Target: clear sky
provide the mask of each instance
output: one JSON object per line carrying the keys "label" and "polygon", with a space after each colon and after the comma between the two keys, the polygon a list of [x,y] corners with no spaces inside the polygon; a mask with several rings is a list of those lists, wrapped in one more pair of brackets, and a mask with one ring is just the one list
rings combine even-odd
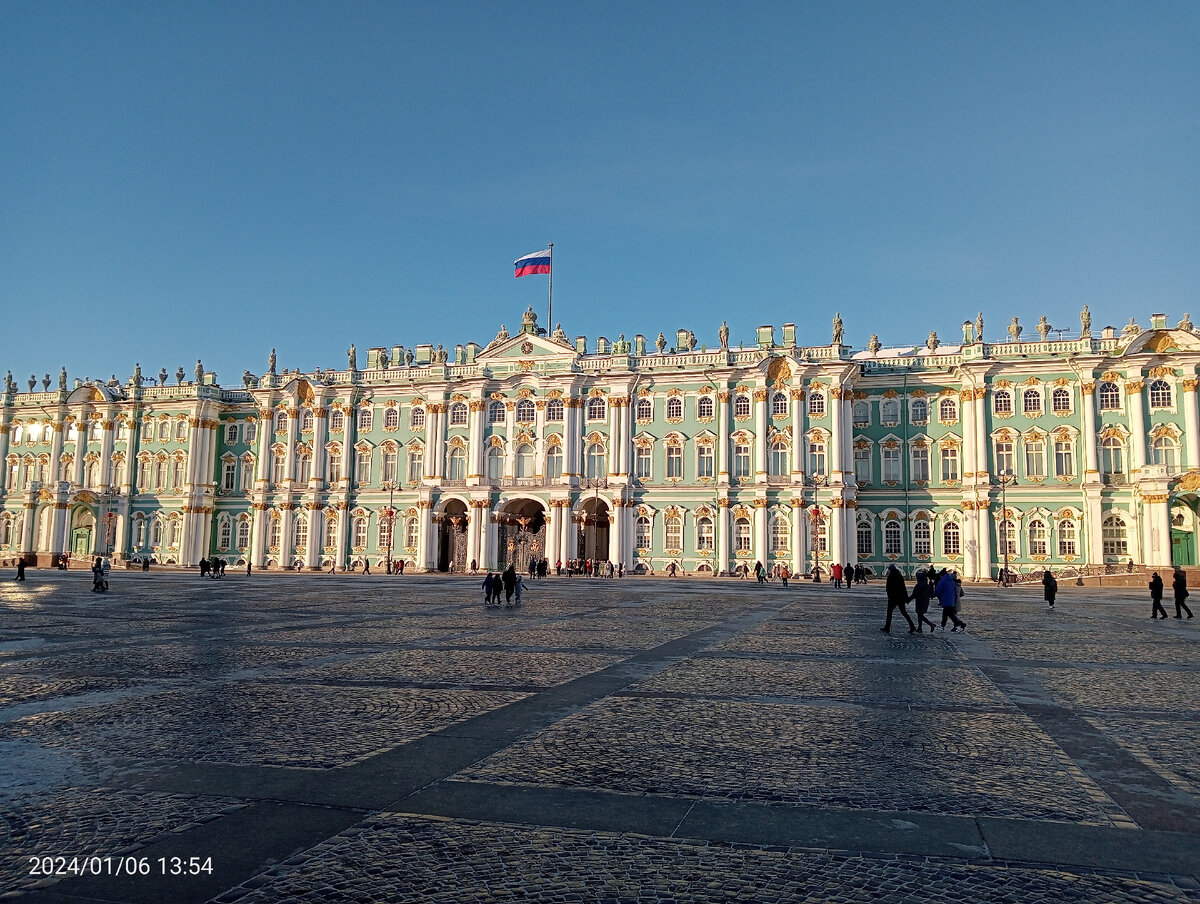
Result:
{"label": "clear sky", "polygon": [[282,368],[345,367],[347,346],[490,341],[502,321],[512,330],[530,303],[545,321],[546,277],[513,278],[512,260],[555,242],[554,314],[571,337],[692,330],[710,346],[724,318],[735,342],[752,342],[756,324],[796,322],[801,343],[828,344],[831,317],[840,310],[848,343],[861,348],[873,332],[889,345],[920,344],[931,328],[956,343],[961,322],[982,310],[992,339],[1017,315],[1030,335],[1038,316],[1077,331],[1079,308],[1089,303],[1095,328],[1158,312],[1200,320],[1200,2],[611,3],[381,2],[7,2],[0,16],[0,371],[92,377],[193,368],[198,356],[230,386],[246,367],[260,374],[274,345]]}

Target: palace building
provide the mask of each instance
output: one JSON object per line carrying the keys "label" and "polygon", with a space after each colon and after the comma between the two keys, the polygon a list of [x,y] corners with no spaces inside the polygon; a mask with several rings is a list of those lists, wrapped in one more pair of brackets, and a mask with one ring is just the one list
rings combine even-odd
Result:
{"label": "palace building", "polygon": [[134,377],[123,382],[30,382],[26,393],[7,377],[0,414],[0,557],[48,564],[63,554],[191,565],[210,555],[261,568],[344,568],[402,560],[414,571],[525,566],[531,556],[621,561],[630,571],[732,573],[757,562],[801,572],[854,561],[880,572],[893,561],[907,573],[930,564],[955,568],[968,580],[993,580],[1006,561],[1019,571],[1081,572],[1135,562],[1157,566],[1197,563],[1194,533],[1200,489],[1199,336],[1187,319],[1169,328],[1163,315],[1093,336],[1086,307],[1077,337],[1052,339],[1044,317],[1029,341],[1014,317],[1004,341],[984,341],[982,320],[964,323],[961,345],[942,344],[934,332],[921,348],[846,347],[839,317],[829,345],[802,345],[794,324],[759,327],[754,347],[730,348],[724,324],[713,347],[702,346],[688,329],[653,341],[547,335],[530,309],[513,336],[503,328],[488,345],[371,347],[361,370],[352,346],[346,370],[306,373],[269,370],[226,389],[197,363],[196,380]]}

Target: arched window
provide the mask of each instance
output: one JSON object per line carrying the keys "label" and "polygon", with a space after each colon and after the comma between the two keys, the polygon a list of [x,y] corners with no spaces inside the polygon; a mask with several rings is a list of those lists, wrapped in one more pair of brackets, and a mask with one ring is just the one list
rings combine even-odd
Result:
{"label": "arched window", "polygon": [[332,549],[336,548],[338,519],[336,514],[332,513],[328,513],[325,517],[323,546]]}
{"label": "arched window", "polygon": [[276,433],[287,433],[287,412],[281,410],[276,412],[274,419],[274,429]]}
{"label": "arched window", "polygon": [[495,481],[500,479],[503,475],[504,464],[503,459],[503,452],[501,448],[494,446],[488,449],[487,456],[487,476],[489,480]]}
{"label": "arched window", "polygon": [[1128,557],[1128,546],[1126,525],[1123,519],[1117,515],[1110,515],[1102,521],[1102,529],[1103,554],[1107,557]]}
{"label": "arched window", "polygon": [[1053,390],[1052,397],[1052,410],[1056,413],[1070,413],[1072,405],[1071,392],[1065,388],[1059,387]]}
{"label": "arched window", "polygon": [[1030,388],[1024,391],[1022,396],[1023,404],[1023,412],[1027,415],[1040,415],[1042,411],[1042,397],[1039,390]]}
{"label": "arched window", "polygon": [[961,533],[959,523],[951,521],[944,523],[942,533],[943,555],[948,556],[955,556],[960,554],[961,550]]}
{"label": "arched window", "polygon": [[456,426],[466,425],[468,421],[468,406],[462,402],[456,402],[451,405],[449,411],[449,425]]}
{"label": "arched window", "polygon": [[1032,519],[1028,525],[1029,556],[1048,556],[1048,535],[1045,522],[1040,519]]}
{"label": "arched window", "polygon": [[1058,556],[1063,557],[1077,555],[1077,529],[1074,520],[1060,520],[1057,525],[1058,543]]}
{"label": "arched window", "polygon": [[809,399],[809,404],[808,408],[810,416],[822,416],[825,412],[825,395],[821,392],[817,391],[810,394]]}
{"label": "arched window", "polygon": [[781,391],[773,394],[771,404],[771,413],[773,417],[786,417],[788,414],[788,395]]}
{"label": "arched window", "polygon": [[268,546],[272,549],[279,549],[281,542],[282,519],[278,517],[274,517],[269,521],[268,536]]}
{"label": "arched window", "polygon": [[789,448],[784,441],[778,439],[772,442],[768,460],[769,474],[773,476],[786,476],[790,471],[789,454]]}
{"label": "arched window", "polygon": [[453,480],[463,480],[466,476],[466,468],[467,458],[465,450],[461,447],[453,447],[448,450],[446,474],[447,478]]}
{"label": "arched window", "polygon": [[243,519],[238,522],[237,544],[239,549],[244,550],[249,549],[250,537],[250,530],[251,524],[249,519]]}
{"label": "arched window", "polygon": [[1011,393],[1007,390],[996,390],[993,395],[993,409],[995,414],[1002,415],[1010,414],[1013,412],[1012,397]]}
{"label": "arched window", "polygon": [[1148,389],[1150,408],[1170,408],[1172,405],[1172,393],[1170,385],[1164,380],[1160,379],[1156,379],[1149,384]]}
{"label": "arched window", "polygon": [[711,419],[714,415],[714,404],[712,396],[701,396],[698,401],[697,406],[697,417],[705,419]]}
{"label": "arched window", "polygon": [[1173,438],[1164,435],[1154,439],[1151,448],[1151,458],[1153,464],[1166,466],[1169,473],[1173,473],[1178,467],[1178,447],[1176,442]]}
{"label": "arched window", "polygon": [[751,400],[749,395],[745,394],[739,394],[734,397],[733,412],[735,417],[742,418],[750,417],[751,412]]}
{"label": "arched window", "polygon": [[516,448],[516,471],[515,476],[519,478],[526,478],[534,476],[534,451],[532,446],[527,443],[523,443]]}
{"label": "arched window", "polygon": [[151,545],[155,547],[161,546],[163,541],[163,523],[161,519],[156,518],[152,521],[151,528]]}
{"label": "arched window", "polygon": [[651,523],[648,517],[643,515],[637,517],[635,524],[635,541],[636,547],[640,550],[647,550],[651,548]]}
{"label": "arched window", "polygon": [[683,417],[683,400],[679,397],[672,397],[667,400],[666,410],[667,418],[671,420],[681,420]]}
{"label": "arched window", "polygon": [[93,460],[88,460],[85,464],[84,485],[88,487],[95,487],[97,484],[97,462]]}
{"label": "arched window", "polygon": [[669,515],[665,518],[664,525],[664,530],[665,548],[668,550],[678,550],[682,549],[682,518],[678,515]]}
{"label": "arched window", "polygon": [[294,532],[293,543],[294,548],[297,554],[303,554],[307,551],[309,538],[309,522],[307,516],[301,514],[296,521]]}
{"label": "arched window", "polygon": [[913,530],[913,546],[914,554],[920,556],[931,556],[931,526],[929,522],[924,520],[919,520],[914,523]]}
{"label": "arched window", "polygon": [[368,519],[364,516],[356,516],[353,521],[353,537],[352,544],[354,548],[362,549],[366,547],[368,535]]}
{"label": "arched window", "polygon": [[167,523],[167,545],[170,547],[176,547],[179,545],[180,521],[174,518]]}
{"label": "arched window", "polygon": [[235,424],[231,424],[226,426],[225,437],[225,441],[227,445],[233,445],[237,443],[238,439],[238,426]]}
{"label": "arched window", "polygon": [[186,441],[188,429],[188,421],[181,419],[176,421],[175,432],[175,440],[181,442]]}
{"label": "arched window", "polygon": [[345,422],[345,416],[343,411],[339,409],[334,409],[330,415],[330,430],[333,432],[340,432],[344,430]]}
{"label": "arched window", "polygon": [[[170,423],[166,420],[159,422],[158,437],[159,442],[165,442],[169,440],[170,436]],[[285,430],[286,428],[286,414],[285,416]]]}
{"label": "arched window", "polygon": [[369,407],[364,407],[359,409],[358,418],[358,432],[369,432],[373,426],[373,409]]}
{"label": "arched window", "polygon": [[388,550],[392,545],[392,539],[395,516],[389,518],[381,514],[377,534],[377,548],[381,550]]}
{"label": "arched window", "polygon": [[426,425],[426,413],[424,408],[413,406],[410,411],[410,430],[416,431],[424,429]]}
{"label": "arched window", "polygon": [[492,424],[504,424],[506,417],[506,411],[504,403],[500,401],[492,401],[488,407],[488,421]]}
{"label": "arched window", "polygon": [[546,412],[547,421],[554,422],[562,422],[564,415],[564,405],[561,399],[552,399],[547,403]]}
{"label": "arched window", "polygon": [[314,414],[312,410],[308,409],[304,409],[301,418],[301,432],[312,432],[314,429]]}
{"label": "arched window", "polygon": [[[394,407],[389,407],[384,410],[383,426],[385,430],[393,430],[398,429],[400,420],[399,410]],[[413,408],[411,419],[415,421],[417,413],[420,409]]]}
{"label": "arched window", "polygon": [[516,414],[515,418],[517,423],[529,424],[535,422],[536,412],[536,407],[534,402],[529,399],[520,399],[516,406]]}
{"label": "arched window", "polygon": [[257,438],[258,425],[256,421],[250,420],[245,424],[244,437],[244,442],[248,444],[253,444]]}
{"label": "arched window", "polygon": [[790,526],[786,517],[782,515],[777,515],[772,518],[770,525],[770,548],[772,553],[776,555],[785,555],[790,547]]}
{"label": "arched window", "polygon": [[751,536],[751,524],[749,519],[742,517],[735,519],[734,528],[735,551],[748,551],[752,549]]}
{"label": "arched window", "polygon": [[856,525],[856,543],[857,553],[860,558],[873,556],[873,531],[871,523],[865,520],[859,520]]}
{"label": "arched window", "polygon": [[547,449],[546,468],[546,477],[553,479],[561,478],[563,469],[563,454],[561,446],[553,445]]}
{"label": "arched window", "polygon": [[999,554],[1002,556],[1006,554],[1010,557],[1018,556],[1018,550],[1017,539],[1018,535],[1013,521],[1007,519],[1000,522],[998,526],[999,550]]}
{"label": "arched window", "polygon": [[606,472],[605,453],[604,446],[597,441],[588,446],[585,462],[585,478],[599,478],[605,476]]}
{"label": "arched window", "polygon": [[883,530],[884,546],[883,551],[885,556],[898,556],[902,554],[902,536],[899,522],[893,519],[890,519],[885,522]]}
{"label": "arched window", "polygon": [[1099,405],[1101,411],[1118,411],[1121,407],[1121,402],[1119,388],[1115,382],[1104,381],[1099,384],[1097,395],[1098,395]]}
{"label": "arched window", "polygon": [[947,397],[942,399],[939,403],[939,420],[944,423],[956,422],[958,418],[958,409],[956,400]]}
{"label": "arched window", "polygon": [[409,549],[415,549],[418,544],[419,525],[417,518],[408,518],[405,523],[405,547]]}
{"label": "arched window", "polygon": [[1122,439],[1116,436],[1111,435],[1104,438],[1101,442],[1101,464],[1102,472],[1107,476],[1120,475],[1125,472],[1124,461],[1124,443]]}
{"label": "arched window", "polygon": [[222,518],[218,525],[217,545],[219,550],[224,551],[228,550],[232,541],[232,524],[228,518]]}
{"label": "arched window", "polygon": [[653,414],[653,404],[651,400],[643,397],[638,400],[636,408],[636,419],[639,421],[648,421],[652,420]]}
{"label": "arched window", "polygon": [[135,523],[135,546],[138,548],[143,548],[146,546],[147,534],[147,524],[145,520],[139,518]]}
{"label": "arched window", "polygon": [[606,416],[606,403],[604,398],[597,396],[589,399],[587,403],[586,416],[588,420],[604,420]]}
{"label": "arched window", "polygon": [[854,401],[852,408],[852,418],[853,422],[856,427],[864,427],[869,425],[870,419],[870,404],[864,400]]}
{"label": "arched window", "polygon": [[714,548],[714,533],[713,520],[705,515],[697,520],[697,551],[702,552],[711,552]]}

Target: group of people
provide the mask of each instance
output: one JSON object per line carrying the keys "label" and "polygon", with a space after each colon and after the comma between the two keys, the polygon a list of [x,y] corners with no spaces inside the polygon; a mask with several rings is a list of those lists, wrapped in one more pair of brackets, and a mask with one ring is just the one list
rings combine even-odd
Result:
{"label": "group of people", "polygon": [[[110,560],[106,557],[96,557],[91,568],[93,580],[92,592],[106,592],[109,588],[107,579],[111,568]],[[24,579],[22,575],[19,579]]]}
{"label": "group of people", "polygon": [[[966,630],[966,624],[959,616],[963,587],[956,572],[943,569],[939,572],[934,568],[917,571],[915,586],[910,594],[901,571],[893,563],[887,570],[885,585],[887,608],[885,624],[881,629],[884,633],[890,633],[893,614],[897,609],[909,625],[909,633],[922,633],[922,626],[928,625],[931,634],[938,628],[927,616],[931,600],[936,598],[942,611],[940,626],[944,632],[948,620],[954,624],[951,633]],[[918,621],[914,623],[905,606],[910,601],[914,602]]]}
{"label": "group of people", "polygon": [[[1176,613],[1173,618],[1182,618],[1185,611],[1187,620],[1193,618],[1193,614],[1185,601],[1189,594],[1187,587],[1186,573],[1177,565],[1173,573],[1172,588]],[[1154,572],[1148,586],[1150,590],[1152,603],[1152,618],[1159,618],[1166,619],[1168,615],[1162,604],[1164,585],[1163,581],[1158,572]]]}
{"label": "group of people", "polygon": [[[848,563],[844,566],[835,562],[830,571],[832,584],[835,589],[841,589],[844,585],[847,589],[853,584],[866,584],[869,572],[866,566]],[[813,582],[820,582],[819,569],[814,569]]]}
{"label": "group of people", "polygon": [[218,557],[214,557],[210,559],[201,559],[199,563],[199,571],[201,577],[219,578],[224,577],[227,561]]}
{"label": "group of people", "polygon": [[[503,572],[497,573],[488,572],[482,584],[485,595],[485,606],[513,608],[521,605],[523,586],[523,577],[517,573],[513,564],[509,565]],[[503,604],[501,600],[502,593],[504,597]]]}

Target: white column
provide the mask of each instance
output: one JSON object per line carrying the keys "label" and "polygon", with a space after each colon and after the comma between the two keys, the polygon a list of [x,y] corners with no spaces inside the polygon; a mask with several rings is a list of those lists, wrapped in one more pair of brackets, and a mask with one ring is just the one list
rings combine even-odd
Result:
{"label": "white column", "polygon": [[[835,484],[844,481],[843,468],[844,445],[843,426],[844,419],[841,399],[842,389],[835,385],[830,391],[831,431],[829,455],[830,481]],[[830,535],[831,554],[835,539]],[[842,561],[839,557],[833,561]]]}
{"label": "white column", "polygon": [[[959,402],[962,413],[963,435],[963,487],[969,486],[984,478],[978,473],[977,466],[979,458],[978,447],[978,437],[975,427],[975,406],[971,403],[972,394],[969,389],[960,391]],[[905,449],[905,455],[910,455],[909,450]]]}
{"label": "white column", "polygon": [[[49,468],[46,477],[46,483],[51,484],[56,483],[59,479],[61,464],[61,458],[63,450],[63,432],[64,426],[61,419],[52,424],[52,439]],[[55,552],[61,551],[54,548]]]}
{"label": "white column", "polygon": [[1139,561],[1151,566],[1169,566],[1171,557],[1171,541],[1169,507],[1167,493],[1142,499],[1144,533],[1143,556]]}
{"label": "white column", "polygon": [[[535,474],[541,476],[546,475],[546,450],[545,429],[546,423],[545,400],[540,398],[535,403],[536,408],[535,421]],[[551,563],[555,560],[547,556]]]}
{"label": "white column", "polygon": [[428,403],[426,407],[426,425],[425,448],[426,452],[425,471],[425,477],[436,478],[442,474],[442,468],[440,464],[440,426],[439,422],[440,412],[440,406],[436,403]]}
{"label": "white column", "polygon": [[[1185,418],[1185,446],[1184,459],[1188,470],[1200,469],[1200,425],[1198,425],[1197,398],[1197,378],[1184,378],[1182,382],[1183,393],[1182,401]],[[4,454],[0,449],[0,461]]]}
{"label": "white column", "polygon": [[976,433],[976,450],[977,458],[974,464],[976,473],[981,474],[990,482],[990,471],[988,463],[989,447],[986,429],[985,397],[986,391],[982,388],[973,389],[974,425]]}
{"label": "white column", "polygon": [[338,570],[345,570],[347,563],[347,542],[349,527],[349,511],[344,502],[339,502],[337,512],[335,565]]}
{"label": "white column", "polygon": [[792,554],[791,571],[795,574],[799,574],[804,568],[804,563],[807,557],[807,542],[803,502],[802,498],[793,498],[792,503],[791,519],[792,537]]}
{"label": "white column", "polygon": [[[101,441],[99,481],[102,488],[107,488],[113,484],[113,472],[112,457],[114,453],[114,423],[111,410],[105,414],[105,418],[101,423]],[[0,461],[3,461],[4,451],[0,447]]]}
{"label": "white column", "polygon": [[804,467],[804,390],[792,390],[791,404],[792,408],[792,463],[791,467],[793,482],[802,482]]}
{"label": "white column", "polygon": [[[314,492],[325,486],[327,478],[327,454],[325,448],[328,441],[328,408],[321,406],[314,409],[314,431],[310,488]],[[343,453],[343,467],[349,457]]]}
{"label": "white column", "polygon": [[766,508],[767,500],[763,498],[755,498],[754,503],[753,519],[754,541],[754,552],[756,561],[761,562],[764,567],[768,567],[768,546]]}
{"label": "white column", "polygon": [[481,399],[469,401],[469,430],[467,475],[470,485],[477,485],[483,475],[482,466],[484,419],[487,402]]}
{"label": "white column", "polygon": [[33,549],[36,514],[36,502],[27,500],[24,504],[24,512],[20,542],[20,552],[24,555],[28,555],[37,551]]}
{"label": "white column", "polygon": [[718,393],[717,448],[717,469],[718,485],[728,485],[730,468],[729,459],[729,406],[730,394],[727,389],[721,389]]}
{"label": "white column", "polygon": [[71,482],[77,486],[82,486],[84,482],[84,462],[87,452],[88,432],[90,428],[90,423],[87,412],[80,412],[79,418],[77,422],[77,429],[72,470],[70,477]]}
{"label": "white column", "polygon": [[288,410],[286,449],[286,460],[284,472],[285,485],[289,490],[292,488],[296,472],[295,462],[297,437],[299,421],[299,410],[291,406]]}
{"label": "white column", "polygon": [[1083,420],[1083,431],[1082,441],[1084,445],[1084,460],[1085,466],[1084,483],[1099,481],[1097,446],[1096,412],[1095,407],[1094,382],[1087,382],[1083,384],[1081,397]]}
{"label": "white column", "polygon": [[[270,474],[269,470],[274,426],[272,412],[268,409],[262,409],[258,424],[258,456],[256,472],[256,490],[265,490]],[[346,458],[349,467],[351,464],[349,450]],[[354,413],[350,412],[347,416],[349,418],[353,417]],[[254,565],[260,564],[255,560]]]}
{"label": "white column", "polygon": [[610,527],[611,533],[610,537],[609,560],[613,562],[614,568],[624,559],[625,535],[624,513],[626,511],[623,500],[617,499],[614,503],[614,507],[610,516]]}
{"label": "white column", "polygon": [[729,499],[721,496],[718,508],[716,530],[717,538],[717,574],[729,571],[731,559],[730,552],[730,516]]}
{"label": "white column", "polygon": [[560,509],[561,515],[559,527],[560,533],[560,556],[564,562],[576,557],[577,545],[573,542],[575,534],[575,524],[573,520],[573,514],[569,500],[562,500],[562,504]]}
{"label": "white column", "polygon": [[1143,392],[1143,382],[1138,375],[1131,375],[1132,379],[1126,385],[1127,400],[1129,408],[1129,429],[1131,437],[1133,471],[1136,475],[1143,470],[1147,464],[1146,453],[1146,439],[1147,427],[1145,423]]}
{"label": "white column", "polygon": [[844,547],[845,521],[845,514],[844,501],[838,497],[834,497],[829,508],[829,522],[826,526],[831,568],[833,563],[840,563],[844,564],[847,560]]}
{"label": "white column", "polygon": [[418,563],[424,570],[430,570],[437,564],[432,560],[436,553],[436,545],[433,541],[432,503],[427,500],[422,500],[418,502],[419,511],[418,548]]}
{"label": "white column", "polygon": [[545,556],[549,564],[548,568],[553,569],[555,563],[558,559],[561,540],[560,522],[564,516],[560,501],[552,499],[549,502],[549,512],[547,516],[546,537],[546,547]]}
{"label": "white column", "polygon": [[755,480],[765,482],[767,473],[767,434],[768,430],[767,403],[768,392],[764,387],[754,391],[755,433],[754,453],[755,459]]}
{"label": "white column", "polygon": [[295,520],[294,505],[289,502],[284,502],[279,507],[281,511],[281,522],[280,541],[279,564],[284,567],[290,567],[293,563],[296,555],[293,546],[293,540]]}
{"label": "white column", "polygon": [[308,541],[304,556],[305,568],[314,569],[319,568],[324,535],[324,514],[319,505],[313,501],[305,505],[308,522]]}
{"label": "white column", "polygon": [[963,579],[967,581],[980,581],[977,520],[974,516],[974,504],[972,500],[963,500],[964,514],[962,524],[963,531],[961,540],[962,544],[964,569]]}
{"label": "white column", "polygon": [[1097,486],[1086,490],[1086,509],[1083,514],[1082,539],[1084,546],[1085,562],[1089,564],[1104,564],[1102,523],[1103,515],[1101,489]]}
{"label": "white column", "polygon": [[564,474],[569,475],[577,480],[582,473],[581,456],[582,428],[583,420],[582,418],[584,399],[574,398],[564,398],[565,435],[563,440],[566,444],[566,460],[564,464]]}
{"label": "white column", "polygon": [[608,405],[609,415],[609,452],[608,475],[615,477],[620,471],[621,447],[620,439],[622,430],[621,429],[622,410],[619,398],[611,398]]}

